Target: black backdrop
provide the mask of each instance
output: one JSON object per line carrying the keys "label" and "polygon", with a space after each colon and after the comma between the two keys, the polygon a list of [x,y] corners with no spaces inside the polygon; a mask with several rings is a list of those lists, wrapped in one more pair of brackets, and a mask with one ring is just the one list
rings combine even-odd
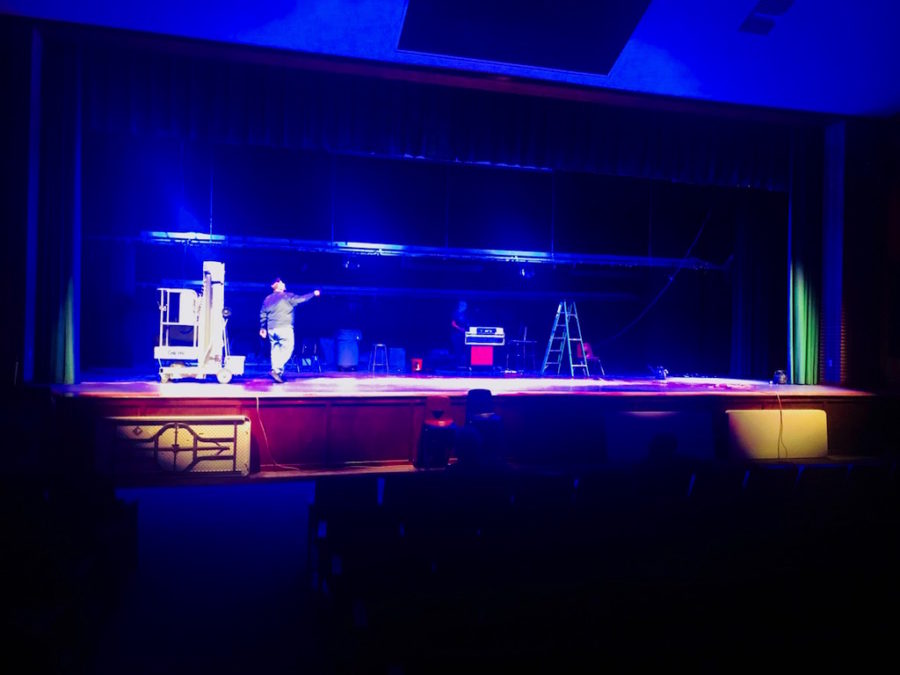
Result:
{"label": "black backdrop", "polygon": [[[786,322],[785,251],[787,196],[780,192],[684,184],[629,177],[332,154],[305,149],[223,145],[93,132],[85,135],[84,218],[87,256],[98,263],[86,266],[83,367],[150,369],[156,321],[154,288],[197,282],[203,258],[226,262],[233,347],[238,353],[255,354],[261,347],[255,337],[257,310],[270,276],[283,275],[295,291],[324,286],[325,297],[297,311],[301,334],[310,339],[333,336],[339,328],[359,328],[364,342],[384,341],[421,357],[449,345],[449,318],[458,299],[468,300],[474,321],[545,340],[559,297],[577,297],[586,334],[611,372],[646,372],[647,365],[666,365],[672,372],[763,376],[774,365],[784,367]],[[526,265],[482,260],[359,257],[292,251],[284,240],[369,242],[411,246],[548,251],[584,256],[584,263]],[[201,232],[240,238],[242,247],[148,244],[140,235],[149,231]],[[655,258],[682,258],[702,226],[703,231],[690,254],[713,265],[710,270],[648,266]],[[616,335],[644,310],[677,271],[675,280],[646,316],[622,335]],[[94,329],[115,316],[131,339]],[[758,355],[735,359],[733,326],[741,327],[740,351]],[[616,265],[591,264],[595,254],[621,258]]]}
{"label": "black backdrop", "polygon": [[[340,327],[360,327],[365,335],[421,352],[446,343],[446,322],[454,301],[464,295],[487,324],[504,324],[512,333],[527,325],[530,336],[544,339],[560,295],[579,297],[586,332],[611,371],[644,371],[647,364],[664,363],[671,371],[763,377],[786,364],[785,254],[789,193],[797,167],[811,163],[810,184],[815,186],[820,127],[669,110],[627,109],[587,102],[455,87],[364,75],[297,69],[269,55],[267,64],[243,62],[240,49],[211,56],[200,46],[153,39],[102,39],[103,32],[53,28],[46,33],[42,89],[51,103],[76,84],[78,96],[68,97],[42,120],[42,138],[52,139],[81,118],[77,139],[84,254],[80,350],[85,370],[107,367],[152,371],[156,285],[198,280],[202,258],[224,259],[227,266],[237,351],[253,352],[256,309],[272,273],[287,275],[296,289],[323,285],[330,293],[302,316],[320,336]],[[149,246],[137,238],[147,230],[210,232],[240,237],[360,240],[413,245],[551,250],[579,255],[641,256],[645,261],[608,266],[575,263],[531,269],[482,261],[348,260],[272,248],[220,248]],[[654,256],[683,256],[708,213],[709,221],[692,254],[719,268],[712,271],[682,270],[645,318],[617,339],[607,342],[644,310],[671,280],[674,270],[646,265]],[[73,141],[42,155],[42,205],[46,207],[72,183]],[[42,228],[41,265],[53,265],[74,219],[65,212]],[[66,297],[59,283],[42,296],[43,326],[51,325]],[[37,379],[54,379],[57,366],[49,366]],[[40,349],[52,353],[55,336]]]}

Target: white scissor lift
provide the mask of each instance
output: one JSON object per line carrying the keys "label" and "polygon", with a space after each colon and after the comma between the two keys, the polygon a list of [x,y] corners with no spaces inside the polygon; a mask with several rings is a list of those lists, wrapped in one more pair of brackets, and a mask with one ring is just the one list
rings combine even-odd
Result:
{"label": "white scissor lift", "polygon": [[176,379],[192,378],[203,380],[209,375],[214,375],[221,384],[229,383],[234,375],[242,375],[244,371],[244,356],[231,355],[227,335],[228,313],[224,305],[224,263],[204,260],[202,290],[199,296],[191,289],[159,288],[160,329],[158,346],[154,347],[154,357],[158,360],[160,381],[164,383]]}

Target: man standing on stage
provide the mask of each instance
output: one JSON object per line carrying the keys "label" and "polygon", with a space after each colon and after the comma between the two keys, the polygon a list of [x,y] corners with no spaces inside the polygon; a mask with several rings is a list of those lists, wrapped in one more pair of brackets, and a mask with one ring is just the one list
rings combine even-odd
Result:
{"label": "man standing on stage", "polygon": [[260,329],[259,333],[262,338],[269,338],[271,350],[271,367],[270,376],[278,383],[284,382],[282,377],[285,365],[292,355],[294,347],[294,332],[293,328],[294,308],[298,305],[320,295],[320,290],[315,290],[310,293],[302,295],[286,292],[286,286],[280,277],[274,280],[271,285],[273,292],[264,299],[260,312]]}
{"label": "man standing on stage", "polygon": [[451,342],[452,354],[456,367],[465,366],[465,332],[469,327],[467,311],[467,302],[460,300],[451,320]]}

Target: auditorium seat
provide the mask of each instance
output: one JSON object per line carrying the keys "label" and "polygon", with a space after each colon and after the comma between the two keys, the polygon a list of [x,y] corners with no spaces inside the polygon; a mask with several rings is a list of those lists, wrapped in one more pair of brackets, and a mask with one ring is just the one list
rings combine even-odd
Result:
{"label": "auditorium seat", "polygon": [[459,444],[458,451],[460,468],[485,468],[494,467],[503,462],[506,452],[502,420],[495,412],[492,393],[486,389],[474,389],[467,392],[466,405],[466,422],[464,428],[458,438]]}
{"label": "auditorium seat", "polygon": [[425,403],[425,414],[414,465],[420,468],[439,468],[446,467],[455,449],[458,429],[451,415],[451,405],[449,396],[428,396]]}

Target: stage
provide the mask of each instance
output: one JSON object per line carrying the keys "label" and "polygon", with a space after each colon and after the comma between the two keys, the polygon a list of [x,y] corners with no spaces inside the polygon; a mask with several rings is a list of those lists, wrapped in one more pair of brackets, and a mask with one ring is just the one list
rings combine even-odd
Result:
{"label": "stage", "polygon": [[[209,473],[258,479],[357,470],[409,470],[416,460],[429,397],[441,396],[449,398],[449,414],[459,428],[466,424],[466,393],[476,388],[492,391],[494,410],[503,422],[503,456],[510,462],[522,466],[565,467],[643,461],[660,456],[697,460],[802,460],[879,455],[895,441],[896,433],[885,423],[891,419],[889,401],[871,393],[827,386],[774,385],[767,382],[708,377],[632,378],[546,378],[515,376],[402,376],[353,373],[291,375],[284,384],[276,384],[267,377],[244,377],[229,383],[182,381],[162,384],[151,380],[98,381],[49,388],[59,412],[93,438],[100,467],[130,479],[156,473],[165,462],[149,462],[137,471],[107,464],[119,450],[108,447],[114,436],[121,440],[121,429],[110,436],[109,420],[140,435],[151,424],[178,422],[193,425],[223,421],[245,431],[249,444],[244,468],[222,462]],[[178,465],[170,453],[172,465],[160,475],[179,478],[188,465]]]}

